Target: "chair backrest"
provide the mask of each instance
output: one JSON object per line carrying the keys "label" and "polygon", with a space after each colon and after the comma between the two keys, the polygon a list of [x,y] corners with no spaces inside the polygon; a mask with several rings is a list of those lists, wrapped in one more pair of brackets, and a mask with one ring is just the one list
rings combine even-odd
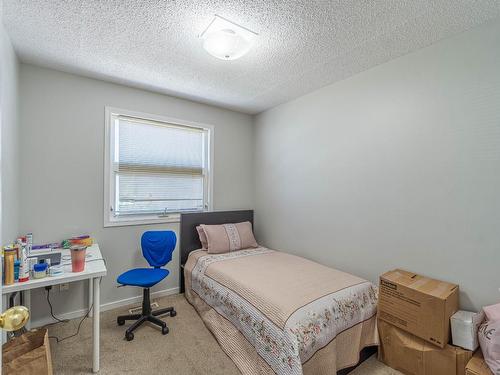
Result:
{"label": "chair backrest", "polygon": [[176,234],[172,231],[146,231],[141,238],[141,246],[143,255],[150,265],[156,268],[161,267],[165,265],[172,260],[172,254],[176,245]]}

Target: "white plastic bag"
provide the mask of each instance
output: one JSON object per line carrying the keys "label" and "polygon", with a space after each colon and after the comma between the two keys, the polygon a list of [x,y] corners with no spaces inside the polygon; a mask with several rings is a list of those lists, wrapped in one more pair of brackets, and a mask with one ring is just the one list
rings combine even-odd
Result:
{"label": "white plastic bag", "polygon": [[500,303],[497,304],[483,307],[483,310],[486,315],[487,320],[491,321],[495,321],[500,320]]}
{"label": "white plastic bag", "polygon": [[481,325],[478,333],[479,341],[484,358],[486,363],[494,375],[500,375],[500,319],[495,321],[487,321]]}

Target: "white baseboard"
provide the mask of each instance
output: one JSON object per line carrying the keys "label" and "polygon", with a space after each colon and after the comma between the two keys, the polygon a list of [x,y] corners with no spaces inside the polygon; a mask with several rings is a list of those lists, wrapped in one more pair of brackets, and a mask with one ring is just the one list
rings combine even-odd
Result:
{"label": "white baseboard", "polygon": [[[105,311],[120,307],[138,303],[142,302],[142,295],[132,297],[112,302],[104,303],[106,304],[101,304],[101,311]],[[158,298],[179,293],[180,289],[179,287],[176,287],[168,289],[152,292],[151,293],[151,299]]]}
{"label": "white baseboard", "polygon": [[[132,297],[116,301],[101,304],[101,312],[129,305],[140,303],[142,300],[142,295]],[[88,309],[83,309],[74,311],[60,314],[57,314],[57,317],[62,320],[69,319],[74,319],[83,317],[87,313]],[[151,293],[151,298],[153,299],[171,295],[177,294],[181,291],[179,287],[175,287],[173,288],[157,291]],[[31,322],[31,327],[34,328],[40,327],[54,322],[54,319],[50,316],[48,316]]]}

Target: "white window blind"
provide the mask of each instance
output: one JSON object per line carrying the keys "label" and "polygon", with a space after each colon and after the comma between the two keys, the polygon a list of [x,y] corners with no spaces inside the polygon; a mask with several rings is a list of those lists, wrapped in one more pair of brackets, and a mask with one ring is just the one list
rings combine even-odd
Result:
{"label": "white window blind", "polygon": [[132,216],[154,217],[187,211],[200,211],[208,208],[208,135],[209,130],[201,127],[188,126],[118,114],[110,114],[110,146],[111,158],[110,193],[110,209],[111,221],[126,220]]}

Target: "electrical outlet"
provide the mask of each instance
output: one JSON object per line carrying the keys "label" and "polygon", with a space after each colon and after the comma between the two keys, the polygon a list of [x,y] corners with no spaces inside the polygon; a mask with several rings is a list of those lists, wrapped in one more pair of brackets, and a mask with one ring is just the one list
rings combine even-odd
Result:
{"label": "electrical outlet", "polygon": [[62,283],[64,284],[60,284],[60,291],[63,292],[61,291],[65,291],[69,290],[69,283]]}

